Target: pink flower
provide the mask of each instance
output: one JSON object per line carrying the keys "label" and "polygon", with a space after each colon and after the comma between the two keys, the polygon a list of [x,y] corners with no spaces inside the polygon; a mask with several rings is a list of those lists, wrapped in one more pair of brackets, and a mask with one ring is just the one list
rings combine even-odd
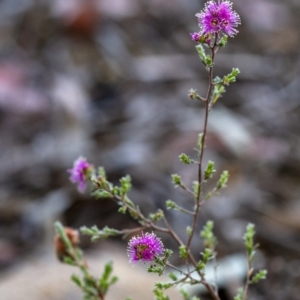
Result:
{"label": "pink flower", "polygon": [[132,238],[129,242],[128,246],[127,253],[130,259],[130,262],[135,263],[139,261],[147,262],[151,262],[154,261],[155,257],[161,255],[164,251],[164,247],[160,239],[153,232],[151,233],[145,233],[147,234],[142,233],[142,236],[137,236]]}
{"label": "pink flower", "polygon": [[86,182],[88,174],[88,172],[91,166],[86,160],[85,158],[81,157],[79,157],[74,163],[73,168],[68,170],[68,171],[71,175],[70,176],[70,181],[78,184],[78,188],[79,192],[84,192],[86,188]]}
{"label": "pink flower", "polygon": [[198,17],[198,21],[200,29],[200,34],[202,35],[219,33],[220,32],[227,35],[232,37],[239,32],[235,28],[241,23],[239,15],[234,11],[232,9],[232,2],[225,0],[218,0],[218,3],[212,0],[207,2],[204,9],[199,13],[195,16]]}
{"label": "pink flower", "polygon": [[196,42],[199,42],[201,38],[201,35],[199,33],[195,32],[194,33],[190,33],[192,40]]}

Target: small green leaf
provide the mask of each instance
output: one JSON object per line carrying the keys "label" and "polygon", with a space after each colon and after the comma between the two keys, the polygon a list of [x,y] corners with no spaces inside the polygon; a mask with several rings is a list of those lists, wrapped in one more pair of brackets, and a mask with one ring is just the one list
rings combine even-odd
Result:
{"label": "small green leaf", "polygon": [[176,209],[177,207],[176,203],[171,200],[167,200],[166,203],[166,208],[169,209]]}
{"label": "small green leaf", "polygon": [[204,172],[204,180],[205,180],[209,179],[213,177],[213,173],[217,170],[214,169],[214,162],[209,160],[206,168]]}
{"label": "small green leaf", "polygon": [[64,256],[63,258],[63,262],[66,264],[73,266],[74,266],[78,265],[76,263],[76,261],[74,261],[74,259],[68,256]]}
{"label": "small green leaf", "polygon": [[197,195],[199,190],[199,188],[200,186],[198,181],[194,181],[193,184],[193,191],[195,195]]}
{"label": "small green leaf", "polygon": [[213,66],[213,62],[212,59],[210,55],[206,55],[206,57],[204,63],[206,66],[207,67],[209,68]]}
{"label": "small green leaf", "polygon": [[164,214],[162,210],[160,209],[158,209],[156,213],[153,214],[149,214],[149,216],[150,220],[154,221],[158,221],[162,219],[164,216]]}
{"label": "small green leaf", "polygon": [[188,293],[185,289],[180,289],[180,293],[181,293],[184,299],[185,300],[190,300],[190,297]]}
{"label": "small green leaf", "polygon": [[66,247],[67,251],[71,254],[73,249],[72,244],[66,233],[64,228],[62,224],[58,221],[54,223],[54,225],[56,233],[58,234],[60,238],[63,242]]}
{"label": "small green leaf", "polygon": [[179,155],[180,161],[185,164],[191,164],[193,163],[193,159],[192,159],[187,155],[183,153]]}
{"label": "small green leaf", "polygon": [[176,187],[181,186],[181,176],[180,176],[177,174],[172,174],[171,177],[172,175],[172,180],[175,186]]}
{"label": "small green leaf", "polygon": [[197,267],[196,268],[197,270],[202,272],[203,274],[204,269],[205,271],[206,265],[203,261],[199,260],[198,264],[197,262]]}
{"label": "small green leaf", "polygon": [[236,80],[237,75],[241,73],[240,72],[238,68],[233,68],[231,73],[223,77],[223,84],[225,85],[229,85],[231,83],[235,82]]}
{"label": "small green leaf", "polygon": [[267,274],[267,270],[260,270],[259,272],[254,275],[250,282],[252,284],[259,282],[261,280],[267,279],[266,278]]}
{"label": "small green leaf", "polygon": [[204,101],[203,100],[200,96],[195,89],[190,89],[188,93],[188,97],[193,100],[200,100]]}
{"label": "small green leaf", "polygon": [[106,173],[104,167],[99,167],[98,170],[98,174],[104,178],[105,180],[106,178]]}
{"label": "small green leaf", "polygon": [[82,281],[81,280],[77,275],[73,274],[71,277],[71,279],[77,286],[81,288],[83,285]]}
{"label": "small green leaf", "polygon": [[204,229],[200,232],[200,236],[204,239],[204,243],[206,247],[212,250],[214,249],[217,243],[216,237],[214,236],[213,231],[214,224],[213,221],[207,221],[207,222],[203,228]]}
{"label": "small green leaf", "polygon": [[105,190],[101,189],[96,189],[98,190],[93,191],[91,195],[93,195],[91,196],[97,199],[101,199],[106,198],[106,199],[108,198],[112,198],[112,194],[109,192]]}
{"label": "small green leaf", "polygon": [[200,133],[198,136],[197,148],[200,152],[203,146],[203,137],[204,137],[203,133]]}
{"label": "small green leaf", "polygon": [[234,300],[243,300],[244,298],[244,289],[243,288],[239,288],[237,292],[237,294],[234,298]]}
{"label": "small green leaf", "polygon": [[188,257],[188,253],[186,247],[187,246],[181,245],[179,247],[179,256],[184,259],[186,259]]}
{"label": "small green leaf", "polygon": [[177,280],[177,276],[173,273],[171,271],[168,275],[168,276],[171,280],[176,281]]}
{"label": "small green leaf", "polygon": [[192,231],[192,227],[191,226],[187,226],[186,228],[186,232],[188,236],[191,236]]}
{"label": "small green leaf", "polygon": [[165,290],[171,287],[172,285],[172,283],[157,282],[156,284],[155,282],[155,287],[161,289]]}
{"label": "small green leaf", "polygon": [[222,95],[226,92],[225,87],[221,84],[216,84],[214,87],[211,100],[211,101],[214,105]]}
{"label": "small green leaf", "polygon": [[223,35],[218,44],[219,47],[225,47],[227,43],[228,37],[227,35]]}
{"label": "small green leaf", "polygon": [[155,300],[170,300],[170,298],[162,292],[164,291],[156,287],[153,291],[153,292],[155,296]]}
{"label": "small green leaf", "polygon": [[101,230],[99,230],[97,226],[94,226],[90,228],[84,226],[80,228],[81,233],[85,235],[91,236],[91,239],[93,242],[98,240],[99,239],[103,239],[107,238],[111,236],[116,236],[122,233],[118,230],[111,228],[110,228],[107,226],[106,226]]}
{"label": "small green leaf", "polygon": [[249,261],[251,262],[253,259],[256,252],[257,251],[255,251],[258,246],[259,245],[255,245],[254,242],[255,228],[254,224],[249,223],[247,226],[246,231],[243,238],[244,240],[244,245],[245,245]]}
{"label": "small green leaf", "polygon": [[225,188],[229,178],[229,172],[226,170],[224,170],[221,175],[216,187],[217,189],[218,190],[222,188]]}
{"label": "small green leaf", "polygon": [[123,214],[125,214],[127,210],[127,207],[126,206],[122,206],[118,209],[118,213],[119,212]]}
{"label": "small green leaf", "polygon": [[132,187],[131,181],[131,177],[128,175],[125,176],[120,179],[121,186],[121,190],[123,195],[127,194],[131,189]]}
{"label": "small green leaf", "polygon": [[214,255],[211,249],[209,248],[205,248],[204,252],[201,253],[203,258],[203,263],[206,265],[208,261],[212,260],[214,256],[212,255]]}
{"label": "small green leaf", "polygon": [[200,44],[196,46],[196,49],[198,53],[200,59],[206,66],[206,59],[207,57],[205,53],[204,47]]}
{"label": "small green leaf", "polygon": [[218,76],[217,76],[213,79],[213,83],[216,84],[218,84],[223,82],[223,79]]}
{"label": "small green leaf", "polygon": [[147,270],[149,273],[156,273],[160,276],[162,275],[164,271],[164,267],[163,266],[153,264],[152,266],[151,264],[150,268],[149,266]]}

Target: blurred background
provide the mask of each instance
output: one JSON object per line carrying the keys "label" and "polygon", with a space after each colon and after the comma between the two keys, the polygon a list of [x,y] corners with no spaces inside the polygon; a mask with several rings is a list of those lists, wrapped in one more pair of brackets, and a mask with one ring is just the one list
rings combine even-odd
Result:
{"label": "blurred background", "polygon": [[[194,166],[182,166],[178,159],[180,152],[195,156],[194,147],[203,123],[203,106],[187,98],[187,92],[192,87],[204,96],[207,84],[207,76],[188,33],[198,30],[195,14],[203,8],[203,0],[1,0],[0,7],[0,298],[4,300],[46,299],[50,300],[81,299],[80,293],[68,279],[72,267],[62,267],[55,261],[52,246],[54,220],[61,220],[65,225],[77,228],[83,225],[111,226],[117,228],[136,225],[126,216],[121,216],[115,212],[116,206],[110,202],[92,200],[88,194],[82,196],[69,181],[67,170],[78,156],[82,155],[95,165],[105,166],[110,181],[117,183],[121,176],[131,174],[134,187],[131,196],[146,214],[164,206],[165,202],[169,198],[186,206],[191,200],[187,195],[173,188],[169,174],[178,172],[186,183],[195,180],[197,171]],[[215,219],[215,231],[219,241],[217,250],[221,259],[234,258],[244,251],[242,237],[248,222],[256,223],[257,241],[260,245],[256,267],[269,269],[268,280],[250,289],[250,299],[299,299],[300,287],[300,101],[299,97],[300,89],[300,0],[234,0],[234,9],[241,15],[240,33],[217,55],[215,74],[221,76],[228,74],[234,66],[241,70],[237,83],[227,88],[227,93],[219,101],[210,115],[205,161],[214,160],[217,170],[215,181],[223,169],[230,171],[229,187],[212,200],[202,209],[199,230],[208,219]],[[82,243],[100,271],[103,264],[98,261],[99,257],[114,259],[112,248],[121,261],[116,267],[122,267],[126,278],[136,270],[127,265],[126,243],[120,239],[91,245],[86,238]],[[232,299],[237,287],[243,283],[245,272],[221,285],[222,300]],[[188,218],[180,214],[167,212],[170,222],[184,239]],[[141,294],[134,299],[154,299],[142,293],[148,275],[141,271],[140,277]],[[196,255],[202,250],[201,238],[195,237],[192,249]],[[132,274],[125,293],[133,294],[130,283],[139,281]],[[126,298],[121,286],[112,299]],[[172,246],[172,242],[166,238],[166,246]],[[43,281],[33,285],[33,279]],[[138,290],[137,283],[132,288]]]}

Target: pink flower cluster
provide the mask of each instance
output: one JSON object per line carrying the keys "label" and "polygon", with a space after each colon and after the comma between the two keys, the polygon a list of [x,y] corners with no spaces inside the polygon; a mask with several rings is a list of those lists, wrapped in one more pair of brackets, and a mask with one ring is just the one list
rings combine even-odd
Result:
{"label": "pink flower cluster", "polygon": [[160,239],[153,233],[145,233],[147,234],[142,233],[142,236],[137,236],[132,238],[129,242],[128,246],[127,253],[130,259],[130,262],[134,263],[140,261],[146,262],[150,262],[154,261],[155,257],[161,255],[164,251],[164,247]]}
{"label": "pink flower cluster", "polygon": [[81,157],[79,157],[74,163],[73,168],[68,170],[68,171],[70,174],[70,181],[78,184],[78,188],[79,192],[84,192],[86,188],[86,183],[88,172],[88,171],[91,166],[86,160],[85,158]]}
{"label": "pink flower cluster", "polygon": [[232,9],[232,3],[229,1],[220,0],[216,1],[211,0],[206,3],[205,8],[201,12],[196,14],[201,32],[192,34],[192,40],[199,41],[200,37],[204,35],[212,35],[216,33],[222,33],[227,35],[231,37],[238,33],[236,27],[241,23],[239,15],[234,11]]}

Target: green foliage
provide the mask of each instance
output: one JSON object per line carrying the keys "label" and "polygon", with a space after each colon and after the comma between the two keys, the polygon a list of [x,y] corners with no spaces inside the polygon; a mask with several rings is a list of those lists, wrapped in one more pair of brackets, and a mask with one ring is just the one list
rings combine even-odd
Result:
{"label": "green foliage", "polygon": [[71,242],[66,233],[64,228],[61,223],[57,221],[54,225],[55,229],[56,232],[61,239],[66,248],[67,252],[70,254],[72,254],[73,248]]}
{"label": "green foliage", "polygon": [[111,276],[112,270],[112,262],[110,262],[105,265],[104,271],[102,275],[98,280],[94,277],[90,275],[86,268],[87,267],[82,267],[83,276],[81,280],[77,275],[72,275],[72,280],[83,292],[84,299],[89,300],[98,300],[100,295],[103,300],[111,285],[112,285],[119,279],[115,276]]}
{"label": "green foliage", "polygon": [[91,196],[97,199],[102,199],[113,198],[113,195],[109,192],[105,190],[99,189],[96,190],[91,193]]}
{"label": "green foliage", "polygon": [[201,260],[199,260],[197,264],[196,269],[197,270],[201,272],[203,274],[206,267],[206,264]]}
{"label": "green foliage", "polygon": [[122,233],[118,230],[111,228],[110,228],[107,226],[106,226],[101,230],[95,225],[90,228],[89,228],[85,226],[81,227],[80,230],[82,234],[90,236],[93,242],[98,240],[99,239],[105,239],[112,236],[116,236],[121,234]]}
{"label": "green foliage", "polygon": [[218,84],[223,83],[223,79],[218,76],[217,76],[213,79],[213,83],[214,85]]}
{"label": "green foliage", "polygon": [[157,221],[161,220],[164,216],[164,212],[160,209],[158,209],[156,213],[152,214],[149,214],[149,219],[152,221]]}
{"label": "green foliage", "polygon": [[200,253],[202,254],[203,263],[206,265],[208,262],[208,261],[213,259],[214,255],[213,251],[209,248],[205,248],[204,252]]}
{"label": "green foliage", "polygon": [[243,238],[244,240],[244,245],[245,245],[249,261],[251,262],[253,259],[256,252],[255,250],[259,246],[254,244],[254,240],[253,240],[255,233],[255,228],[254,224],[249,223],[247,226],[246,231]]}
{"label": "green foliage", "polygon": [[122,195],[125,195],[131,190],[132,186],[131,181],[131,177],[129,175],[125,175],[127,176],[121,178],[120,181],[121,185],[121,189]]}
{"label": "green foliage", "polygon": [[191,236],[192,232],[192,227],[191,226],[187,226],[186,228],[186,232],[189,237]]}
{"label": "green foliage", "polygon": [[185,289],[180,289],[180,293],[182,294],[184,300],[199,300],[201,299],[195,296],[191,297]]}
{"label": "green foliage", "polygon": [[239,288],[237,292],[237,294],[234,298],[234,300],[243,300],[244,298],[244,289],[243,288]]}
{"label": "green foliage", "polygon": [[184,259],[186,259],[188,256],[188,252],[186,246],[182,245],[180,245],[179,248],[179,256]]}
{"label": "green foliage", "polygon": [[[86,263],[83,258],[82,251],[74,245],[73,245],[71,240],[68,237],[65,229],[60,222],[55,222],[55,229],[59,237],[67,251],[68,255],[64,256],[63,262],[78,267],[82,274],[81,278],[77,275],[73,274],[70,279],[82,290],[83,294],[83,299],[88,300],[96,300],[103,299],[107,292],[110,286],[114,284],[118,279],[116,276],[111,276],[113,271],[112,262],[109,262],[105,265],[103,275],[98,279],[91,275],[89,271]],[[96,228],[92,228],[89,233],[96,231]]]}
{"label": "green foliage", "polygon": [[92,176],[91,180],[94,186],[98,189],[106,191],[111,191],[112,187],[113,187],[111,183],[107,181],[105,171],[102,167],[98,169],[99,174],[97,177],[95,174]]}
{"label": "green foliage", "polygon": [[127,197],[125,195],[124,199],[124,203],[128,205],[130,207],[135,208],[135,206],[133,202]]}
{"label": "green foliage", "polygon": [[134,211],[133,209],[129,209],[129,213],[132,218],[136,220],[139,220],[140,219],[142,215],[138,206],[134,207]]}
{"label": "green foliage", "polygon": [[78,276],[74,274],[71,276],[71,280],[80,288],[84,287],[83,286],[83,283],[79,277],[80,276]]}
{"label": "green foliage", "polygon": [[165,258],[162,260],[165,262],[170,258],[173,253],[174,252],[170,249],[165,249],[164,256]]}
{"label": "green foliage", "polygon": [[204,243],[205,247],[206,247],[212,250],[215,248],[217,242],[216,238],[213,233],[214,222],[212,221],[207,221],[207,222],[203,228],[204,229],[200,232],[200,236],[204,239]]}
{"label": "green foliage", "polygon": [[205,66],[210,68],[210,67],[214,66],[213,65],[212,57],[211,56],[206,54],[205,51],[204,47],[200,44],[199,43],[196,47],[196,49],[198,53],[200,59],[204,64]]}
{"label": "green foliage", "polygon": [[155,300],[170,300],[170,298],[168,296],[164,294],[163,290],[158,288],[157,286],[153,291],[153,292],[155,296]]}
{"label": "green foliage", "polygon": [[157,273],[160,277],[164,272],[165,268],[163,266],[154,264],[152,265],[149,266],[151,267],[148,267],[147,271],[150,273]]}
{"label": "green foliage", "polygon": [[197,150],[200,151],[201,151],[201,150],[203,146],[203,133],[200,133],[198,136],[197,146]]}
{"label": "green foliage", "polygon": [[166,208],[169,209],[173,209],[177,208],[177,204],[171,200],[167,200],[166,203]]}
{"label": "green foliage", "polygon": [[118,281],[118,277],[114,276],[112,276],[113,268],[113,262],[111,261],[105,264],[104,271],[101,277],[98,282],[98,287],[101,293],[105,295],[107,292],[109,287]]}
{"label": "green foliage", "polygon": [[118,213],[119,212],[123,214],[125,214],[127,210],[127,207],[123,205],[124,206],[122,206],[118,209]]}
{"label": "green foliage", "polygon": [[187,155],[184,153],[183,153],[179,155],[180,161],[185,164],[191,164],[193,163],[193,159],[192,159]]}
{"label": "green foliage", "polygon": [[168,272],[168,277],[172,280],[174,281],[178,280],[177,276],[172,272],[170,272],[169,274]]}
{"label": "green foliage", "polygon": [[176,187],[180,186],[182,185],[181,180],[181,176],[177,174],[173,174],[171,175],[173,183],[175,186]]}
{"label": "green foliage", "polygon": [[196,196],[198,193],[198,191],[200,187],[200,185],[198,181],[194,181],[193,184],[193,191]]}
{"label": "green foliage", "polygon": [[206,65],[205,63],[206,59],[206,55],[205,50],[203,46],[199,44],[199,45],[196,46],[196,49],[198,53],[200,60]]}
{"label": "green foliage", "polygon": [[236,80],[237,75],[241,73],[240,72],[238,68],[234,68],[233,67],[232,72],[227,75],[223,77],[223,84],[225,85],[229,85],[231,83],[235,82]]}
{"label": "green foliage", "polygon": [[106,178],[106,172],[104,168],[105,167],[100,167],[99,166],[98,171],[99,176],[103,177],[106,181],[107,176]]}
{"label": "green foliage", "polygon": [[226,185],[228,181],[229,177],[229,172],[226,170],[224,170],[221,175],[216,187],[217,189],[218,190],[226,187],[228,185]]}
{"label": "green foliage", "polygon": [[267,279],[266,278],[267,274],[267,270],[263,270],[265,269],[258,271],[258,273],[254,275],[250,282],[252,284],[259,282],[261,280]]}
{"label": "green foliage", "polygon": [[228,37],[227,35],[223,35],[221,39],[219,41],[218,46],[221,47],[225,47],[227,43]]}
{"label": "green foliage", "polygon": [[164,290],[168,289],[174,285],[172,283],[158,282],[156,284],[155,282],[155,287],[159,289]]}
{"label": "green foliage", "polygon": [[197,92],[196,90],[192,89],[190,89],[188,93],[188,97],[193,100],[203,100]]}
{"label": "green foliage", "polygon": [[190,300],[190,297],[188,293],[185,289],[181,289],[180,292],[182,295],[184,299],[185,300]]}
{"label": "green foliage", "polygon": [[218,84],[214,85],[214,88],[212,94],[211,102],[214,104],[217,102],[220,97],[222,97],[222,96],[226,91],[224,86],[222,85],[224,84]]}
{"label": "green foliage", "polygon": [[210,248],[206,248],[205,247],[204,252],[201,252],[202,258],[203,259],[198,261],[196,269],[202,273],[203,275],[205,270],[205,269],[208,262],[213,259],[215,254],[214,253]]}
{"label": "green foliage", "polygon": [[204,180],[207,180],[213,177],[213,173],[217,170],[214,169],[214,162],[209,160],[206,168],[204,172]]}

